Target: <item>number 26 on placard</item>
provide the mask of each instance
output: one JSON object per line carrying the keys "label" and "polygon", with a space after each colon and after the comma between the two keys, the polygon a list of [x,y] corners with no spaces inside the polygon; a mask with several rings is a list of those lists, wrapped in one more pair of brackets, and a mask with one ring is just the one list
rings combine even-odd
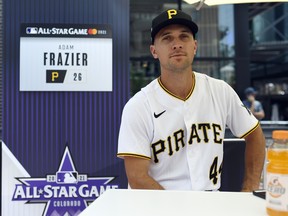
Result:
{"label": "number 26 on placard", "polygon": [[73,76],[73,80],[76,81],[82,81],[82,73],[74,73]]}

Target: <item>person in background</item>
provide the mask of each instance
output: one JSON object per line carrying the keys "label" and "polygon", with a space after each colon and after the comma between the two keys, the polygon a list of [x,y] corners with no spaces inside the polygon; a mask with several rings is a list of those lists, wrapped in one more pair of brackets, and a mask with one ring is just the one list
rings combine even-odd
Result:
{"label": "person in background", "polygon": [[262,105],[260,101],[256,100],[256,95],[257,93],[254,88],[250,87],[249,87],[245,89],[246,100],[243,101],[243,103],[252,113],[255,117],[259,120],[263,119],[265,117],[265,113]]}

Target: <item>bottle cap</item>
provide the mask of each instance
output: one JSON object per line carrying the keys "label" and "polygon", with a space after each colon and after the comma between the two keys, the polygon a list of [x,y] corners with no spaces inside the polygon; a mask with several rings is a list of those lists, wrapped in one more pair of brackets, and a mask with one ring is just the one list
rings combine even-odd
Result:
{"label": "bottle cap", "polygon": [[275,139],[288,139],[288,130],[274,130],[272,133],[272,138]]}

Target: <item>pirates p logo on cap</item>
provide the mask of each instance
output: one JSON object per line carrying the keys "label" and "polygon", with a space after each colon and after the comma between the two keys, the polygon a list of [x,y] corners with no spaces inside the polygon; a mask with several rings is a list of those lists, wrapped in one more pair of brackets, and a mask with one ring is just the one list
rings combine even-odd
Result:
{"label": "pirates p logo on cap", "polygon": [[173,16],[177,15],[177,11],[175,9],[171,9],[167,11],[168,17],[168,19],[172,19],[172,15]]}
{"label": "pirates p logo on cap", "polygon": [[152,20],[151,33],[151,43],[154,44],[154,40],[157,33],[163,28],[169,25],[174,24],[178,24],[187,26],[191,31],[193,34],[194,38],[195,38],[195,34],[198,32],[198,28],[197,24],[192,21],[192,17],[188,14],[187,14],[180,10],[174,9],[170,9],[163,12],[156,17]]}

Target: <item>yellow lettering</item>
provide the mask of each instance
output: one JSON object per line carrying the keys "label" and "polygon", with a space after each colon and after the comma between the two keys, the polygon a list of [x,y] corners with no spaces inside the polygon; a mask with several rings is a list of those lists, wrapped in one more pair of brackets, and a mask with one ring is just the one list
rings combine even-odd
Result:
{"label": "yellow lettering", "polygon": [[169,10],[167,11],[168,15],[168,18],[171,19],[173,18],[171,17],[177,14],[177,11],[174,9]]}
{"label": "yellow lettering", "polygon": [[59,77],[59,73],[57,72],[52,72],[52,81],[56,81],[54,80],[57,79]]}

